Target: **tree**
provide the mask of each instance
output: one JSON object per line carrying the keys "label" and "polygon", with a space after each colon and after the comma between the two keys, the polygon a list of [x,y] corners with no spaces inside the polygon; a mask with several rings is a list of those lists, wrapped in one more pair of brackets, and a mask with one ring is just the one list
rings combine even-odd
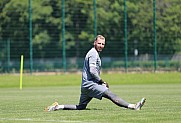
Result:
{"label": "tree", "polygon": [[181,20],[181,12],[179,11],[177,11],[181,9],[181,2],[178,0],[171,0],[173,1],[165,0],[164,2],[160,0],[158,4],[158,14],[157,12],[158,18],[158,22],[157,20],[158,28],[158,41],[159,39],[158,46],[158,52],[166,54],[173,54],[176,52],[180,52],[181,50],[181,44],[180,46],[181,38],[181,28],[180,24]]}
{"label": "tree", "polygon": [[[181,21],[181,15],[180,11],[176,11],[180,9],[181,5],[179,0],[175,0],[171,1],[167,0],[157,0],[157,12],[156,16],[157,20],[156,19],[157,31],[157,49],[159,54],[172,54],[179,51],[180,49],[180,44],[179,46],[180,39],[179,35],[181,34],[181,27],[179,26]],[[139,52],[143,54],[146,53],[153,53],[153,24],[153,13],[152,0],[146,1],[142,0],[138,2],[137,3],[137,4],[128,2],[128,8],[131,7],[128,11],[128,15],[130,22],[131,28],[129,31],[129,35],[128,35],[130,42],[133,42],[130,44],[134,44],[134,40],[137,40],[139,44],[138,46]]]}
{"label": "tree", "polygon": [[27,22],[28,15],[27,11],[23,11],[28,9],[28,3],[25,1],[18,2],[14,0],[8,1],[8,0],[4,3],[3,3],[4,5],[2,9],[0,14],[1,20],[0,24],[1,30],[1,37],[0,39],[5,40],[11,40],[11,53],[15,55],[12,56],[16,56],[16,55],[20,56],[20,54],[27,54],[28,52],[27,46],[28,47],[27,43],[28,39],[28,29],[27,25],[28,21]]}
{"label": "tree", "polygon": [[[61,37],[62,25],[62,11],[61,0],[32,0],[32,12],[33,34],[33,57],[38,58],[42,58],[61,57],[62,53],[62,41]],[[66,30],[65,34],[66,42],[67,57],[83,57],[88,49],[92,46],[89,44],[93,43],[94,33],[94,20],[93,1],[74,0],[68,1],[65,1],[65,26]],[[11,55],[14,57],[18,57],[22,54],[29,58],[29,14],[28,10],[29,5],[27,0],[4,0],[0,2],[0,42],[11,39]],[[102,0],[97,0],[97,33],[105,36],[107,41],[105,49],[102,55],[110,57],[117,57],[124,56],[124,0],[107,0],[103,2]],[[138,49],[140,54],[144,54],[146,53],[153,54],[153,13],[152,0],[127,0],[128,20],[128,51],[129,55],[133,55],[134,48]],[[177,11],[181,9],[180,0],[157,0],[157,41],[158,53],[163,54],[167,53],[172,54],[180,51],[181,37],[181,28],[180,24],[181,20],[181,11]],[[137,46],[134,45],[137,40]]]}

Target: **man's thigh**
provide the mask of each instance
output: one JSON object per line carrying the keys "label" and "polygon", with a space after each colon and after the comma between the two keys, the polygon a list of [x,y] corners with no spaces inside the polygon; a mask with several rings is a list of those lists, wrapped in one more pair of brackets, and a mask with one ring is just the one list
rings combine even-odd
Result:
{"label": "man's thigh", "polygon": [[80,96],[79,105],[87,105],[92,99],[92,97],[90,97],[86,94],[81,94]]}

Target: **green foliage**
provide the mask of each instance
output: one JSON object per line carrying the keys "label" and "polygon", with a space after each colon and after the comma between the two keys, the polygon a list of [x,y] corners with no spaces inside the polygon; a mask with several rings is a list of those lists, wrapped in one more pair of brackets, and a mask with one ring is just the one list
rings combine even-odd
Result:
{"label": "green foliage", "polygon": [[[170,68],[170,70],[179,70],[177,69],[181,68],[181,62],[179,61],[175,61],[164,60],[160,61],[157,61],[158,70],[159,68],[163,69]],[[141,69],[145,69],[149,70],[149,68],[153,68],[153,61],[141,61],[143,62],[137,61],[128,61],[128,68],[132,68],[136,67]],[[114,62],[107,63],[103,63],[103,65],[102,65],[104,69],[110,68],[114,69],[119,68],[124,68],[125,64],[125,62],[123,61],[112,61]]]}
{"label": "green foliage", "polygon": [[[181,45],[176,41],[180,40],[181,28],[181,27],[177,25],[179,25],[180,21],[181,12],[176,10],[178,10],[181,9],[180,3],[181,3],[180,1],[174,0],[173,1],[165,0],[163,3],[163,1],[158,4],[158,12],[157,16],[158,20],[157,22],[158,26],[158,41],[159,39],[158,46],[158,52],[163,52],[163,51],[167,53],[172,53],[176,51],[177,52],[181,50],[175,47],[179,47]],[[167,36],[164,36],[165,35]]]}
{"label": "green foliage", "polygon": [[[33,34],[33,43],[34,57],[38,58],[41,57],[56,57],[57,55],[53,53],[49,53],[49,49],[54,49],[61,54],[62,42],[61,36],[62,26],[62,8],[60,0],[32,0],[32,12]],[[87,50],[92,42],[94,37],[94,12],[93,1],[72,0],[65,2],[65,18],[66,34],[65,32],[66,43],[67,57],[71,57],[75,56],[79,57],[85,54],[85,52],[81,52]],[[29,54],[29,6],[27,0],[0,0],[0,42],[10,39],[13,47],[11,50],[11,55],[17,56],[24,53],[28,58]],[[138,1],[134,0],[127,0],[128,34],[128,53],[131,54],[136,47],[138,49],[140,54],[153,53],[153,13],[152,0],[142,0]],[[105,35],[107,41],[105,50],[103,53],[104,56],[119,57],[124,55],[123,41],[124,33],[124,0],[106,0],[103,5],[101,0],[97,0],[97,33]],[[180,52],[181,28],[180,24],[181,20],[181,11],[177,11],[181,9],[180,0],[156,0],[157,8],[157,39],[158,53],[163,54],[173,54],[176,52]],[[136,40],[137,44],[134,44]],[[72,52],[73,49],[76,52]]]}
{"label": "green foliage", "polygon": [[[23,46],[27,46],[28,29],[27,25],[28,19],[28,11],[26,11],[28,7],[28,5],[27,1],[23,0],[19,2],[15,0],[7,1],[3,1],[5,0],[1,1],[1,7],[3,7],[0,13],[1,20],[0,23],[0,34],[1,32],[0,38],[0,42],[10,40],[13,42],[11,44],[15,46],[15,47],[12,48],[12,52],[19,54],[20,54],[23,52],[18,49],[22,49]],[[27,49],[24,49],[24,51],[25,53]],[[23,42],[21,41],[24,40]],[[18,26],[18,30],[17,28]]]}

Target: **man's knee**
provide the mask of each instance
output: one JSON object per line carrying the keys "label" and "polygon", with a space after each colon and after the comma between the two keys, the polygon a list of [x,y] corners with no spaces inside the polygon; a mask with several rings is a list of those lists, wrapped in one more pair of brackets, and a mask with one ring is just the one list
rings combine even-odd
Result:
{"label": "man's knee", "polygon": [[79,110],[83,110],[87,108],[85,107],[88,105],[82,104],[81,105],[77,105],[77,109]]}
{"label": "man's knee", "polygon": [[116,98],[117,96],[110,91],[111,90],[107,90],[103,93],[103,97],[107,98],[112,99]]}

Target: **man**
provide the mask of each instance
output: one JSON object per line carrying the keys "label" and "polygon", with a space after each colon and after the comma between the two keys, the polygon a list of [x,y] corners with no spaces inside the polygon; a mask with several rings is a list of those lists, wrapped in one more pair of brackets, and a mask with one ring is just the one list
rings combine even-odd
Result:
{"label": "man", "polygon": [[84,63],[82,75],[82,79],[81,92],[80,98],[79,105],[60,105],[56,102],[46,108],[46,111],[66,110],[81,110],[86,109],[86,107],[88,104],[92,99],[93,98],[102,99],[102,97],[106,98],[110,100],[117,105],[121,107],[122,107],[135,110],[140,110],[142,106],[143,106],[146,99],[144,98],[140,99],[142,100],[136,104],[131,104],[118,97],[118,96],[112,93],[109,89],[108,83],[107,83],[101,79],[100,75],[101,65],[101,60],[99,56],[99,54],[103,49],[105,45],[105,39],[102,35],[98,35],[95,39],[94,43],[94,47],[88,51],[85,58]]}

